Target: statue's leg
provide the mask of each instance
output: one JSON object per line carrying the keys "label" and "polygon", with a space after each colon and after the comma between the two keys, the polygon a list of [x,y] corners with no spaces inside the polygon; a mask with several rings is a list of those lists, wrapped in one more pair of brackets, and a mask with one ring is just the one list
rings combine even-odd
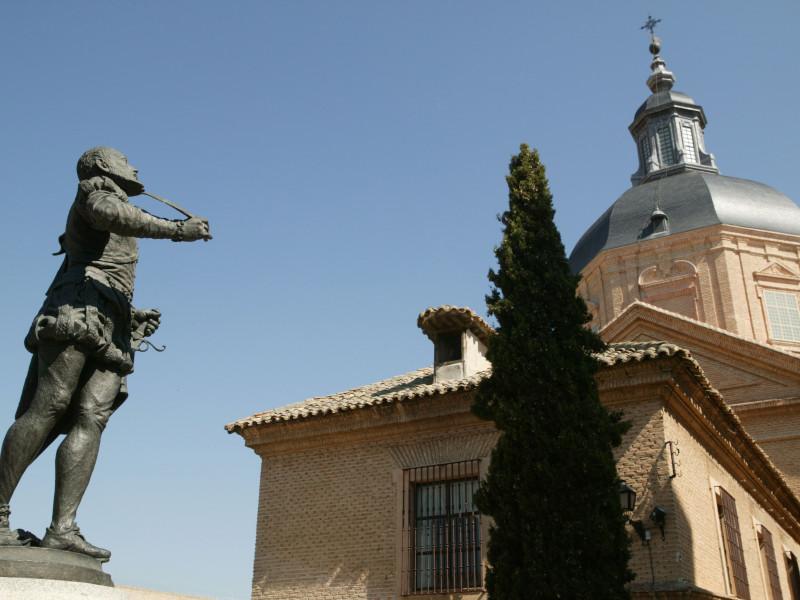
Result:
{"label": "statue's leg", "polygon": [[53,521],[42,542],[42,546],[80,552],[107,561],[111,553],[87,542],[80,533],[75,522],[78,507],[89,483],[97,458],[102,433],[112,412],[112,405],[120,389],[121,377],[118,373],[90,363],[85,370],[79,394],[74,423],[58,450],[56,458],[56,482],[53,515]]}
{"label": "statue's leg", "polygon": [[7,433],[0,451],[0,505],[7,505],[24,472],[36,457],[47,436],[68,407],[86,360],[85,355],[72,346],[55,343],[42,343],[38,350],[38,380],[36,392],[29,409],[12,424]]}

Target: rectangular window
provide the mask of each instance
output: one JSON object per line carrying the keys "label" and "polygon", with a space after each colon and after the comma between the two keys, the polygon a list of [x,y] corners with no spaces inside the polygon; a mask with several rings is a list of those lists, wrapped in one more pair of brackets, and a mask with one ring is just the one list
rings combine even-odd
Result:
{"label": "rectangular window", "polygon": [[717,508],[723,545],[726,571],[731,588],[733,594],[745,600],[750,600],[749,586],[745,564],[738,515],[734,498],[721,487],[717,487]]}
{"label": "rectangular window", "polygon": [[659,149],[661,156],[661,160],[662,166],[666,166],[674,164],[675,160],[671,131],[669,123],[663,123],[657,127],[657,136]]}
{"label": "rectangular window", "polygon": [[778,569],[775,554],[773,540],[771,533],[762,525],[757,535],[763,568],[766,572],[764,577],[769,600],[783,600],[778,573]]}
{"label": "rectangular window", "polygon": [[800,342],[800,310],[797,295],[793,294],[768,290],[764,290],[764,296],[772,339]]}
{"label": "rectangular window", "polygon": [[481,538],[481,523],[480,516],[473,504],[473,496],[479,485],[479,459],[408,469],[403,472],[403,543],[401,548],[403,565],[403,594],[451,593],[482,589]]}
{"label": "rectangular window", "polygon": [[681,128],[685,162],[690,163],[696,163],[697,159],[693,133],[690,125],[683,125]]}

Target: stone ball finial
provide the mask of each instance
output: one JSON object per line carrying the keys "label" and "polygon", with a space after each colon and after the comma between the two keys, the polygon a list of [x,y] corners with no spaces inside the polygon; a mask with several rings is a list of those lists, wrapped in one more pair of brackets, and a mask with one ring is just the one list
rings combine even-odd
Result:
{"label": "stone ball finial", "polygon": [[655,36],[651,36],[651,43],[649,47],[650,54],[656,55],[660,52],[661,48],[661,40]]}

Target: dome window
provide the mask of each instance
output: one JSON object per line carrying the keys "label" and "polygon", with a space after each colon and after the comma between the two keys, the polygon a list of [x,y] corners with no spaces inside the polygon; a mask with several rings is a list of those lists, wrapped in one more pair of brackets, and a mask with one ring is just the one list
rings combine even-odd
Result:
{"label": "dome window", "polygon": [[645,134],[640,140],[640,148],[642,157],[640,161],[645,173],[649,171],[649,166],[651,154],[651,147],[649,138]]}
{"label": "dome window", "polygon": [[800,308],[798,304],[797,294],[765,290],[764,295],[767,312],[772,338],[778,340],[800,342]]}
{"label": "dome window", "polygon": [[662,165],[663,166],[671,165],[675,163],[675,156],[671,131],[669,123],[661,123],[657,129],[657,136]]}

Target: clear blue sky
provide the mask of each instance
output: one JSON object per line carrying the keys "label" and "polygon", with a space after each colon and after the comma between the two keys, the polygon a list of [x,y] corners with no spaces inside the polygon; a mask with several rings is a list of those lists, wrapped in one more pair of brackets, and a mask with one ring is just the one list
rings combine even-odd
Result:
{"label": "clear blue sky", "polygon": [[[2,175],[0,367],[0,436],[12,421],[29,356],[21,343],[61,259],[52,256],[76,187],[75,162],[92,145],[110,145],[126,153],[148,189],[210,219],[214,240],[208,244],[143,240],[134,304],[163,311],[163,326],[153,339],[168,351],[140,355],[130,384],[131,397],[109,423],[94,478],[78,517],[87,538],[114,551],[106,570],[121,584],[248,599],[253,556],[260,461],[238,436],[227,436],[222,425],[253,413],[365,384],[431,364],[432,346],[414,324],[419,311],[442,304],[469,306],[485,315],[486,275],[501,233],[495,215],[505,209],[507,161],[523,141],[539,149],[548,170],[559,224],[568,252],[586,228],[626,189],[637,166],[635,147],[626,129],[647,94],[648,36],[639,29],[651,11],[661,21],[662,56],[677,79],[675,89],[690,94],[707,114],[706,144],[723,174],[762,181],[800,200],[797,40],[800,3],[792,1],[549,2],[513,1],[248,1],[0,2],[0,171]],[[52,448],[24,477],[12,504],[12,525],[42,534],[50,519],[53,469]],[[146,197],[133,200],[156,214],[176,218],[174,211]]]}

